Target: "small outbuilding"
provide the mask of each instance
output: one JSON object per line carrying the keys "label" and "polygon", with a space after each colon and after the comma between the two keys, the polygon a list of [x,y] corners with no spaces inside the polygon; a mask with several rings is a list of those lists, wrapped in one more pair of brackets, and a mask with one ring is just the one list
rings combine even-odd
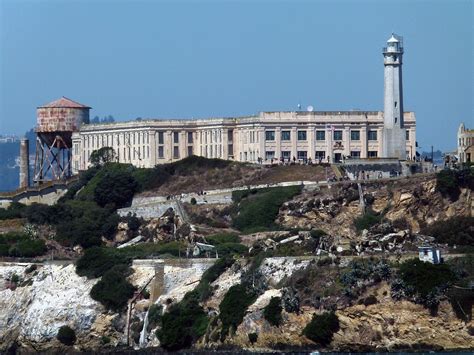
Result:
{"label": "small outbuilding", "polygon": [[418,246],[419,256],[419,260],[426,262],[429,262],[433,264],[438,264],[442,263],[441,251],[438,249],[434,247],[430,246],[420,246],[419,248]]}

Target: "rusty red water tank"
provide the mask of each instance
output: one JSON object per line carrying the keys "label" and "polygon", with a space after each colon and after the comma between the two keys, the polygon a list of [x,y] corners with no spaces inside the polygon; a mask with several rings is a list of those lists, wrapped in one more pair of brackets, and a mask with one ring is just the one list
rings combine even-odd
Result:
{"label": "rusty red water tank", "polygon": [[61,97],[61,98],[52,102],[37,108],[37,122],[36,133],[45,133],[62,132],[71,134],[71,133],[79,130],[82,124],[89,124],[89,110],[92,108],[74,101],[65,97]]}

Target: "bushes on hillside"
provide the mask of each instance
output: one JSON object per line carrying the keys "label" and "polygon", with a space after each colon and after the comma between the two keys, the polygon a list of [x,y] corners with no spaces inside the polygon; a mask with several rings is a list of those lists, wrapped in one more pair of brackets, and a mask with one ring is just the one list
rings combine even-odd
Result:
{"label": "bushes on hillside", "polygon": [[96,278],[102,276],[107,271],[118,265],[127,265],[130,261],[120,251],[120,249],[95,247],[86,249],[83,255],[76,263],[76,273],[80,276],[86,276],[89,278]]}
{"label": "bushes on hillside", "polygon": [[0,220],[12,219],[17,218],[21,218],[24,216],[24,212],[26,208],[26,206],[22,204],[17,202],[13,202],[6,208],[0,208]]}
{"label": "bushes on hillside", "polygon": [[233,215],[233,226],[238,229],[245,232],[270,229],[275,227],[275,220],[278,215],[279,209],[284,202],[290,199],[301,191],[301,186],[290,186],[288,187],[281,187],[236,191],[232,192],[232,198],[236,205]]}
{"label": "bushes on hillside", "polygon": [[188,293],[180,303],[171,306],[168,312],[163,315],[161,319],[161,328],[157,330],[156,334],[160,341],[161,346],[168,351],[175,351],[188,348],[199,338],[205,333],[208,325],[208,319],[205,312],[200,305],[194,293]]}
{"label": "bushes on hillside", "polygon": [[339,320],[336,314],[332,312],[328,312],[320,315],[313,315],[312,319],[306,326],[303,331],[303,335],[304,335],[309,339],[315,342],[324,346],[330,344],[333,338],[333,334],[337,332],[340,328],[339,324]]}
{"label": "bushes on hillside", "polygon": [[348,265],[347,269],[340,275],[340,281],[345,287],[344,292],[348,297],[357,296],[360,290],[360,287],[364,284],[377,283],[383,280],[389,279],[391,275],[391,271],[390,267],[385,260],[380,260],[372,258],[368,259],[356,259],[351,261]]}
{"label": "bushes on hillside", "polygon": [[221,340],[224,340],[227,335],[228,335],[229,331],[234,332],[242,321],[245,315],[247,309],[256,299],[256,294],[248,289],[242,283],[231,287],[226,294],[219,307],[220,313],[219,317],[222,322]]}
{"label": "bushes on hillside", "polygon": [[71,328],[68,326],[61,326],[58,331],[57,335],[57,339],[62,343],[69,346],[73,345],[75,343],[76,339],[75,331]]}
{"label": "bushes on hillside", "polygon": [[104,236],[110,238],[115,233],[118,220],[118,216],[110,209],[102,208],[92,201],[85,201],[71,200],[61,205],[69,211],[69,216],[64,216],[57,225],[57,229],[56,240],[66,246],[80,245],[85,248],[102,245],[101,237]]}
{"label": "bushes on hillside", "polygon": [[39,239],[33,239],[24,234],[19,233],[15,232],[11,232],[4,234],[0,235],[0,256],[21,257],[34,257],[42,255],[46,253],[47,249],[44,241]]}
{"label": "bushes on hillside", "polygon": [[445,243],[451,246],[455,245],[460,246],[474,246],[474,217],[464,216],[456,216],[446,220],[435,222],[432,224],[423,228],[421,232],[423,234],[433,236],[438,243]]}
{"label": "bushes on hillside", "polygon": [[439,172],[436,176],[436,190],[440,192],[444,196],[450,197],[454,202],[458,199],[461,191],[460,190],[461,187],[467,187],[474,191],[474,170],[468,167],[460,170],[451,170],[445,169]]}
{"label": "bushes on hillside", "polygon": [[127,304],[127,301],[134,295],[135,287],[127,281],[126,277],[129,272],[128,266],[124,265],[117,265],[104,273],[100,281],[92,287],[90,294],[93,299],[100,302],[102,304],[108,309],[115,311],[122,311]]}
{"label": "bushes on hillside", "polygon": [[124,170],[111,170],[106,172],[101,180],[97,184],[94,190],[94,200],[102,207],[112,203],[116,209],[124,207],[131,202],[134,194],[137,191],[138,185],[131,172]]}
{"label": "bushes on hillside", "polygon": [[221,257],[208,269],[204,273],[201,278],[200,282],[193,292],[197,292],[197,297],[200,302],[207,300],[212,294],[211,283],[213,282],[234,263],[233,259],[229,257]]}
{"label": "bushes on hillside", "polygon": [[283,318],[282,317],[282,313],[281,298],[279,297],[272,297],[269,303],[264,309],[263,313],[264,317],[271,325],[276,326],[278,327],[281,323]]}
{"label": "bushes on hillside", "polygon": [[456,276],[447,264],[440,264],[436,265],[424,262],[417,259],[411,259],[401,263],[398,273],[398,279],[392,281],[391,294],[394,299],[408,298],[416,303],[422,304],[427,307],[433,309],[438,305],[441,297],[452,283],[456,281]]}

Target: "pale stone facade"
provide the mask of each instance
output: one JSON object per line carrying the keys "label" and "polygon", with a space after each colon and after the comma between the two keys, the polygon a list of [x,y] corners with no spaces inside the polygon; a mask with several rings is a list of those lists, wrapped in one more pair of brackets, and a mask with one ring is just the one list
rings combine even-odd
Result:
{"label": "pale stone facade", "polygon": [[[216,118],[192,120],[169,120],[161,119],[134,121],[109,124],[93,124],[83,125],[79,131],[73,134],[73,152],[72,163],[74,173],[85,169],[89,166],[90,153],[102,147],[113,147],[119,162],[132,164],[138,167],[152,167],[158,164],[173,162],[191,155],[258,163],[260,157],[264,162],[296,160],[306,162],[310,157],[313,162],[338,162],[345,157],[372,158],[383,156],[383,133],[384,125],[383,112],[371,111],[364,111],[324,112],[263,112],[256,116],[233,118]],[[404,120],[406,133],[406,159],[414,156],[416,142],[416,120],[413,112],[404,112]]]}
{"label": "pale stone facade", "polygon": [[474,162],[474,129],[469,129],[465,127],[464,122],[459,126],[457,138],[458,138],[458,145],[457,152],[460,164],[461,163]]}

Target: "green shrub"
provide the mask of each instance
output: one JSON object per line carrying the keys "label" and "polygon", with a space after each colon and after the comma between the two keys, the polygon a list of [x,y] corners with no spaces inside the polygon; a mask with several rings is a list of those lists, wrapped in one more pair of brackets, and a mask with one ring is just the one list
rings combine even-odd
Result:
{"label": "green shrub", "polygon": [[313,315],[312,319],[306,326],[303,331],[303,335],[304,335],[309,339],[315,342],[324,346],[330,344],[332,340],[333,336],[339,329],[339,320],[336,314],[332,312],[328,312],[320,315]]}
{"label": "green shrub", "polygon": [[18,202],[13,202],[7,207],[9,208],[0,208],[0,220],[12,219],[17,218],[22,218],[26,209],[26,206]]}
{"label": "green shrub", "polygon": [[233,226],[241,231],[248,232],[275,228],[275,220],[282,204],[297,194],[301,192],[301,186],[291,186],[287,187],[279,187],[254,190],[233,191],[232,196],[234,202],[237,205],[232,215],[233,219]]}
{"label": "green shrub", "polygon": [[264,309],[263,313],[264,317],[271,325],[276,326],[278,327],[281,323],[283,318],[282,317],[282,313],[281,298],[279,297],[272,297],[269,303]]}
{"label": "green shrub", "polygon": [[85,248],[102,245],[101,237],[103,236],[110,239],[115,233],[119,218],[111,209],[99,207],[95,202],[91,201],[70,200],[60,205],[65,210],[69,212],[65,214],[57,224],[56,229],[56,240],[63,245],[71,247],[78,244]]}
{"label": "green shrub", "polygon": [[130,171],[124,170],[111,170],[106,172],[101,180],[97,182],[97,184],[94,190],[94,199],[100,206],[104,206],[108,204],[112,204],[117,208],[123,207],[129,204],[138,188],[138,184]]}
{"label": "green shrub", "polygon": [[44,241],[39,239],[33,239],[29,237],[25,234],[16,232],[9,232],[0,236],[0,256],[21,257],[34,257],[42,255],[47,252],[47,248]]}
{"label": "green shrub", "polygon": [[212,290],[210,284],[213,282],[234,263],[233,259],[229,257],[221,257],[208,269],[204,272],[198,285],[194,290],[197,294],[200,302],[206,301],[212,294]]}
{"label": "green shrub", "polygon": [[61,326],[58,331],[57,335],[57,339],[62,343],[69,346],[73,345],[75,343],[76,339],[75,331],[71,328],[68,326]]}
{"label": "green shrub", "polygon": [[108,336],[102,336],[101,339],[101,343],[104,345],[108,344],[112,341],[111,340]]}
{"label": "green shrub", "polygon": [[162,312],[163,310],[161,305],[157,304],[152,304],[148,312],[148,323],[147,330],[148,332],[159,325],[161,321],[162,316]]}
{"label": "green shrub", "polygon": [[223,243],[217,245],[216,248],[217,254],[218,252],[219,257],[225,257],[235,255],[241,255],[245,254],[248,250],[249,249],[245,246],[239,243]]}
{"label": "green shrub", "polygon": [[214,245],[218,245],[224,243],[240,243],[240,238],[238,235],[230,233],[220,233],[209,236],[206,237],[207,243]]}
{"label": "green shrub", "polygon": [[220,313],[219,317],[222,322],[222,327],[221,340],[225,339],[229,331],[235,332],[238,326],[242,321],[248,308],[257,298],[253,292],[249,292],[244,285],[240,284],[239,285],[235,285],[230,288],[219,306]]}
{"label": "green shrub", "polygon": [[399,270],[398,275],[414,296],[415,294],[423,299],[428,297],[430,293],[432,293],[453,283],[457,279],[448,264],[440,264],[436,265],[421,261],[418,259],[411,259],[401,263]]}
{"label": "green shrub", "polygon": [[436,176],[436,190],[440,192],[444,196],[450,197],[454,202],[458,199],[461,191],[460,188],[462,187],[466,187],[474,191],[474,169],[467,167],[462,168],[464,169],[456,170],[451,170],[445,169],[439,172]]}
{"label": "green shrub", "polygon": [[107,308],[107,309],[119,312],[125,308],[129,299],[133,296],[135,289],[133,285],[128,282],[126,278],[128,270],[128,267],[124,265],[118,265],[105,272],[100,281],[92,287],[90,294],[93,299],[99,302]]}
{"label": "green shrub", "polygon": [[93,247],[85,250],[84,254],[76,263],[76,273],[80,276],[86,276],[89,278],[96,278],[106,274],[104,273],[117,265],[128,265],[129,260],[119,249],[98,247]]}
{"label": "green shrub", "polygon": [[257,342],[258,338],[258,334],[256,333],[248,333],[248,338],[249,340],[252,345]]}
{"label": "green shrub", "polygon": [[359,232],[365,229],[368,229],[376,224],[381,222],[383,216],[379,215],[375,215],[373,212],[369,211],[360,217],[358,217],[354,220],[354,224],[356,228]]}
{"label": "green shrub", "polygon": [[157,330],[156,334],[160,341],[161,346],[168,351],[176,351],[190,347],[195,341],[205,334],[208,324],[208,319],[205,312],[199,304],[195,293],[192,292],[185,295],[184,299],[179,303],[170,307],[169,311],[162,316],[161,323],[161,328]]}
{"label": "green shrub", "polygon": [[456,216],[442,221],[437,221],[430,225],[422,228],[421,233],[425,235],[433,236],[438,243],[445,243],[451,246],[455,245],[460,246],[474,246],[474,217],[466,216]]}
{"label": "green shrub", "polygon": [[196,205],[197,203],[197,202],[196,198],[192,197],[190,201],[191,205]]}

